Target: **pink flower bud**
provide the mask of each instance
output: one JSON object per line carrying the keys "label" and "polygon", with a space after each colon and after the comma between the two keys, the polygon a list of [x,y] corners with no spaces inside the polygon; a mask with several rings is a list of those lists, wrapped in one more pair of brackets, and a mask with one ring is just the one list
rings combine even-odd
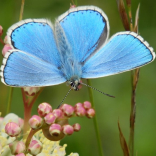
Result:
{"label": "pink flower bud", "polygon": [[62,128],[59,124],[52,124],[49,128],[49,133],[53,136],[59,136],[61,132]]}
{"label": "pink flower bud", "polygon": [[82,106],[80,106],[75,109],[75,113],[76,115],[82,117],[80,116],[85,116],[86,114],[86,109]]}
{"label": "pink flower bud", "polygon": [[52,112],[52,108],[50,104],[43,102],[45,103],[41,103],[38,107],[38,112],[39,116],[43,117]]}
{"label": "pink flower bud", "polygon": [[25,154],[23,153],[21,153],[16,155],[14,156],[25,156]]}
{"label": "pink flower bud", "polygon": [[40,141],[36,140],[32,140],[29,145],[28,150],[29,153],[33,155],[35,155],[39,154],[42,150],[42,143]]}
{"label": "pink flower bud", "polygon": [[62,139],[64,139],[62,138],[66,135],[61,131],[60,135],[56,136],[55,134],[55,136],[50,134],[49,129],[49,127],[46,127],[42,129],[42,131],[44,135],[48,140],[54,141],[58,141]]}
{"label": "pink flower bud", "polygon": [[88,118],[93,118],[95,114],[95,110],[91,108],[87,110],[86,115]]}
{"label": "pink flower bud", "polygon": [[66,104],[63,104],[60,109],[63,111],[65,116],[70,117],[74,114],[74,107],[70,105]]}
{"label": "pink flower bud", "polygon": [[82,103],[78,103],[74,106],[75,108],[76,109],[79,107],[83,107],[83,104]]}
{"label": "pink flower bud", "polygon": [[64,125],[62,128],[64,134],[67,135],[72,135],[74,131],[74,128],[70,125]]}
{"label": "pink flower bud", "polygon": [[39,129],[43,124],[43,119],[39,116],[37,115],[33,115],[29,120],[29,124],[32,129]]}
{"label": "pink flower bud", "polygon": [[22,129],[24,125],[24,120],[22,118],[18,118],[18,124],[20,127]]}
{"label": "pink flower bud", "polygon": [[17,123],[13,122],[8,122],[10,123],[7,123],[5,127],[5,131],[9,136],[14,137],[19,135],[21,131],[21,129]]}
{"label": "pink flower bud", "polygon": [[73,127],[75,132],[76,132],[80,131],[81,127],[80,124],[76,123],[73,125]]}
{"label": "pink flower bud", "polygon": [[37,94],[40,89],[40,87],[25,87],[23,88],[25,93],[27,94],[25,95],[32,96],[33,96]]}
{"label": "pink flower bud", "polygon": [[50,125],[51,124],[55,122],[56,118],[56,116],[52,113],[47,114],[44,118],[45,122]]}
{"label": "pink flower bud", "polygon": [[12,49],[10,45],[9,44],[5,44],[2,50],[2,55],[5,56],[5,54],[6,54],[8,50]]}
{"label": "pink flower bud", "polygon": [[63,117],[63,113],[62,110],[58,109],[54,109],[53,112],[53,113],[56,117],[57,118],[61,117],[62,115]]}
{"label": "pink flower bud", "polygon": [[85,101],[83,104],[83,107],[86,109],[90,109],[91,107],[91,103],[89,101]]}
{"label": "pink flower bud", "polygon": [[23,141],[17,141],[17,140],[13,142],[9,144],[9,145],[11,152],[11,153],[16,155],[17,154],[24,153],[26,149],[26,147]]}
{"label": "pink flower bud", "polygon": [[3,32],[3,28],[0,24],[0,36],[2,36]]}

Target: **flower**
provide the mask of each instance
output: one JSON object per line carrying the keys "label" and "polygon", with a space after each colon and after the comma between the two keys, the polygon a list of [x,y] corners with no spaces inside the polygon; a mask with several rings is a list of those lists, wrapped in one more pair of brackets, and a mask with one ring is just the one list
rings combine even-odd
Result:
{"label": "flower", "polygon": [[43,124],[43,120],[40,116],[36,115],[33,115],[29,120],[29,124],[32,129],[36,129],[40,128]]}
{"label": "flower", "polygon": [[9,146],[9,144],[13,142],[14,140],[15,142],[16,137],[11,137],[5,133],[5,127],[9,122],[13,122],[17,124],[19,124],[20,127],[19,121],[22,121],[22,119],[17,116],[17,115],[13,113],[10,113],[3,118],[4,119],[0,118],[2,119],[0,123],[0,155],[2,156],[7,156],[5,155],[10,156],[11,156],[11,152]]}
{"label": "flower", "polygon": [[52,124],[49,128],[49,133],[53,136],[59,136],[61,133],[62,127],[58,124]]}
{"label": "flower", "polygon": [[5,131],[9,136],[13,137],[17,136],[21,133],[21,129],[19,125],[17,123],[13,122],[8,122],[10,123],[7,123],[5,127]]}
{"label": "flower", "polygon": [[26,151],[26,147],[24,142],[22,141],[18,141],[17,140],[13,141],[13,142],[9,144],[10,149],[12,154],[17,154],[24,153]]}
{"label": "flower", "polygon": [[36,139],[32,139],[30,143],[28,148],[28,152],[33,155],[37,155],[37,154],[41,153],[43,147],[41,142],[40,141]]}
{"label": "flower", "polygon": [[65,125],[61,128],[63,129],[63,133],[66,135],[72,135],[74,131],[74,130],[73,126],[69,125]]}
{"label": "flower", "polygon": [[[41,142],[43,146],[41,153],[37,154],[37,156],[57,156],[55,155],[60,156],[66,156],[66,152],[65,149],[67,146],[65,143],[62,147],[59,143],[61,142],[57,141],[51,141],[44,137],[44,136],[41,130],[37,132],[34,136],[34,138]],[[79,156],[79,154],[77,153],[72,153],[68,156]],[[32,156],[31,154],[27,154],[26,156]]]}
{"label": "flower", "polygon": [[66,104],[63,104],[60,108],[64,113],[65,116],[69,117],[73,116],[74,112],[74,107],[70,105]]}
{"label": "flower", "polygon": [[5,44],[2,50],[2,55],[5,56],[5,55],[7,52],[7,51],[12,49],[10,45],[9,44]]}
{"label": "flower", "polygon": [[38,107],[38,111],[37,109],[39,116],[43,117],[47,115],[48,113],[52,112],[52,108],[51,105],[45,102],[43,103],[41,103]]}
{"label": "flower", "polygon": [[80,124],[76,123],[73,125],[74,132],[75,131],[76,132],[80,131],[81,127]]}
{"label": "flower", "polygon": [[10,142],[14,141],[15,137],[9,137],[5,132],[5,126],[8,124],[6,123],[13,122],[17,124],[20,126],[22,125],[19,125],[19,119],[20,120],[22,119],[20,118],[15,114],[13,113],[9,113],[9,114],[5,116],[3,120],[1,121],[0,126],[0,136],[3,136],[10,139],[7,139],[9,144]]}
{"label": "flower", "polygon": [[25,93],[26,93],[27,96],[33,96],[37,94],[39,92],[40,88],[41,87],[25,87],[23,88]]}

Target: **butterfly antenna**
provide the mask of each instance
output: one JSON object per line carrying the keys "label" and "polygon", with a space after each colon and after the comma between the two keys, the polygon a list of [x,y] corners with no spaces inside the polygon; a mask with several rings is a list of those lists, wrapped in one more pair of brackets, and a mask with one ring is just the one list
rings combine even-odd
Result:
{"label": "butterfly antenna", "polygon": [[81,82],[81,84],[93,89],[94,90],[95,90],[107,96],[115,98],[116,97],[109,94],[107,94],[91,86],[90,86],[87,84]]}
{"label": "butterfly antenna", "polygon": [[61,102],[57,108],[59,108],[62,104],[72,89],[71,87]]}

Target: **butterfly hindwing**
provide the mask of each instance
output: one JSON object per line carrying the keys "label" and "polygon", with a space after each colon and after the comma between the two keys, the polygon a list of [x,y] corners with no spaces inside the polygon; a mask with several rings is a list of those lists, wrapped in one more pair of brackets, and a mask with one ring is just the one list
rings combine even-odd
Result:
{"label": "butterfly hindwing", "polygon": [[47,86],[59,84],[65,82],[66,80],[64,77],[63,73],[54,65],[43,60],[33,55],[29,54],[28,53],[16,50],[11,50],[7,52],[3,60],[3,64],[1,67],[1,74],[0,72],[2,82],[6,84],[6,85],[19,87],[30,86]]}
{"label": "butterfly hindwing", "polygon": [[152,48],[150,48],[148,43],[147,42],[143,40],[143,38],[135,33],[131,32],[122,32],[114,35],[105,46],[100,49],[97,53],[88,59],[88,60],[84,65],[82,69],[82,78],[93,78],[102,77],[110,75],[112,75],[126,71],[134,69],[149,63],[149,62],[153,61],[155,57],[155,53],[154,53]]}
{"label": "butterfly hindwing", "polygon": [[68,41],[70,44],[72,48],[72,52],[73,52],[77,61],[81,63],[85,62],[87,58],[91,55],[98,49],[99,49],[102,44],[104,44],[107,39],[109,35],[109,25],[107,17],[103,11],[97,7],[93,6],[82,6],[84,7],[79,7],[73,8],[69,10],[65,13],[58,17],[58,20],[64,31]]}

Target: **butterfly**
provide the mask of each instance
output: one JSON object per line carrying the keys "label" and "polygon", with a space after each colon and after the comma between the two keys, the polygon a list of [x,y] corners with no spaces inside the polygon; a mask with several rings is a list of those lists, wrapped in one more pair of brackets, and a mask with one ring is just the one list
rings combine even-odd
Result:
{"label": "butterfly", "polygon": [[73,90],[79,90],[80,79],[89,79],[103,77],[116,74],[134,69],[140,67],[149,63],[155,59],[155,54],[149,45],[142,37],[135,33],[128,31],[120,32],[114,35],[108,40],[109,32],[109,24],[107,16],[100,8],[93,6],[80,6],[69,10],[57,18],[54,25],[47,19],[29,19],[23,20],[11,26],[7,31],[8,41],[12,49],[8,51],[4,57],[0,73],[2,82],[7,85],[17,87],[38,87],[55,85],[67,82]]}

